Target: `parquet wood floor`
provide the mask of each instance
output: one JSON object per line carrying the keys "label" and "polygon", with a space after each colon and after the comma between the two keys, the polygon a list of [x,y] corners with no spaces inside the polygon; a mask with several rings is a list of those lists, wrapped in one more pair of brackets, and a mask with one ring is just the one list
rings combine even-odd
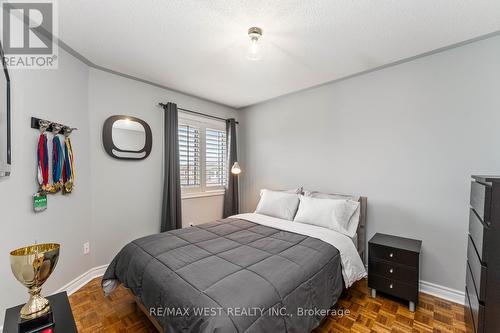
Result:
{"label": "parquet wood floor", "polygon": [[[409,311],[406,303],[393,300],[378,294],[376,299],[370,298],[366,280],[362,280],[346,291],[339,301],[337,307],[350,310],[349,314],[342,317],[327,316],[322,322],[312,333],[331,333],[344,332],[367,333],[418,333],[422,332],[445,333],[465,333],[464,312],[463,306],[421,293],[419,304],[415,313]],[[100,277],[93,280],[77,292],[70,296],[70,302],[79,332],[84,333],[128,333],[157,332],[153,326],[142,312],[136,307],[134,298],[130,292],[121,286],[108,298],[104,297],[100,285]]]}

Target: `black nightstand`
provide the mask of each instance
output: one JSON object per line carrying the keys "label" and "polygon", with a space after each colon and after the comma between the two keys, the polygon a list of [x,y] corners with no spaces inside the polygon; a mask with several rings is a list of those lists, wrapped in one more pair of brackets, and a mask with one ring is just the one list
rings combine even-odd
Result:
{"label": "black nightstand", "polygon": [[[74,319],[66,292],[62,292],[45,298],[49,300],[54,319],[55,324],[53,328],[53,333],[78,333]],[[18,333],[18,325],[19,311],[24,304],[8,309],[7,308],[4,322],[3,333]]]}
{"label": "black nightstand", "polygon": [[372,297],[376,297],[377,290],[405,300],[409,301],[409,310],[415,312],[415,305],[418,304],[419,280],[420,254],[422,241],[400,237],[377,233],[373,237],[369,242],[369,264],[368,285],[371,290]]}

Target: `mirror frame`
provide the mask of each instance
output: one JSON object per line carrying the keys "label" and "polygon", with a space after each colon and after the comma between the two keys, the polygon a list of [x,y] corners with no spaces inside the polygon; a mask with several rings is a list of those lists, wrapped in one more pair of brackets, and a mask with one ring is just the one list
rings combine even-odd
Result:
{"label": "mirror frame", "polygon": [[[0,40],[0,55],[1,59],[0,62],[2,67],[0,70],[2,70],[4,74],[4,78],[2,77],[2,81],[5,77],[6,83],[6,99],[5,103],[6,103],[6,156],[0,156],[0,177],[9,176],[11,172],[12,162],[11,148],[12,140],[12,126],[11,122],[12,118],[11,111],[11,84],[9,72],[5,61],[4,54],[3,46]],[[2,146],[5,143],[1,142]]]}
{"label": "mirror frame", "polygon": [[[118,115],[113,115],[106,119],[103,128],[102,136],[104,148],[107,153],[112,157],[117,159],[128,160],[142,160],[146,158],[150,155],[152,148],[152,132],[150,126],[146,122],[141,119],[132,116]],[[145,131],[145,144],[143,148],[139,150],[124,150],[119,148],[114,144],[112,136],[113,126],[114,123],[119,120],[126,120],[126,119],[140,123],[144,127]],[[135,153],[137,154],[145,152],[145,156],[133,157],[126,157],[115,155],[114,151],[126,153]]]}

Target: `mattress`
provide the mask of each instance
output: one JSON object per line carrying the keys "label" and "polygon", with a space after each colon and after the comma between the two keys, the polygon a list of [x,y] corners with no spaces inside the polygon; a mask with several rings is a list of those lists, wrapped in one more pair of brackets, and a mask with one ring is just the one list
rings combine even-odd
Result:
{"label": "mattress", "polygon": [[109,287],[121,282],[136,296],[157,320],[166,332],[308,332],[318,325],[324,314],[304,315],[304,311],[319,310],[326,311],[336,303],[343,289],[341,255],[336,247],[317,238],[271,227],[239,218],[231,218],[140,238],[126,245],[111,262],[103,278],[103,288],[109,293]]}

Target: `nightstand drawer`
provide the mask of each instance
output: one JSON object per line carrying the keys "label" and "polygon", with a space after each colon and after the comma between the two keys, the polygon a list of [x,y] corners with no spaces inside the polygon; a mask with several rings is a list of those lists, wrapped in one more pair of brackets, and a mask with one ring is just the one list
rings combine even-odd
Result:
{"label": "nightstand drawer", "polygon": [[368,279],[368,286],[373,289],[407,300],[417,302],[418,298],[418,285],[411,285],[398,281],[392,279],[388,279],[384,277],[374,274],[369,274]]}
{"label": "nightstand drawer", "polygon": [[475,289],[477,293],[479,300],[484,302],[486,297],[487,275],[487,267],[482,265],[472,242],[472,238],[468,237],[467,262],[471,270],[471,277],[473,281]]}
{"label": "nightstand drawer", "polygon": [[395,263],[405,265],[414,268],[418,268],[419,262],[419,257],[418,253],[408,251],[400,249],[388,247],[376,244],[369,244],[369,254],[370,258],[372,258],[386,261],[390,263]]}
{"label": "nightstand drawer", "polygon": [[490,218],[491,196],[491,187],[474,181],[471,185],[470,205],[476,211],[478,215],[482,220],[488,224],[490,223]]}
{"label": "nightstand drawer", "polygon": [[407,267],[389,263],[370,258],[369,265],[369,274],[375,274],[387,278],[403,282],[407,284],[416,285],[418,282],[418,274],[419,276],[418,270]]}
{"label": "nightstand drawer", "polygon": [[488,254],[487,244],[486,240],[488,236],[489,229],[480,219],[477,215],[473,208],[470,209],[469,224],[469,233],[477,250],[480,259],[483,263],[488,264],[487,252]]}

